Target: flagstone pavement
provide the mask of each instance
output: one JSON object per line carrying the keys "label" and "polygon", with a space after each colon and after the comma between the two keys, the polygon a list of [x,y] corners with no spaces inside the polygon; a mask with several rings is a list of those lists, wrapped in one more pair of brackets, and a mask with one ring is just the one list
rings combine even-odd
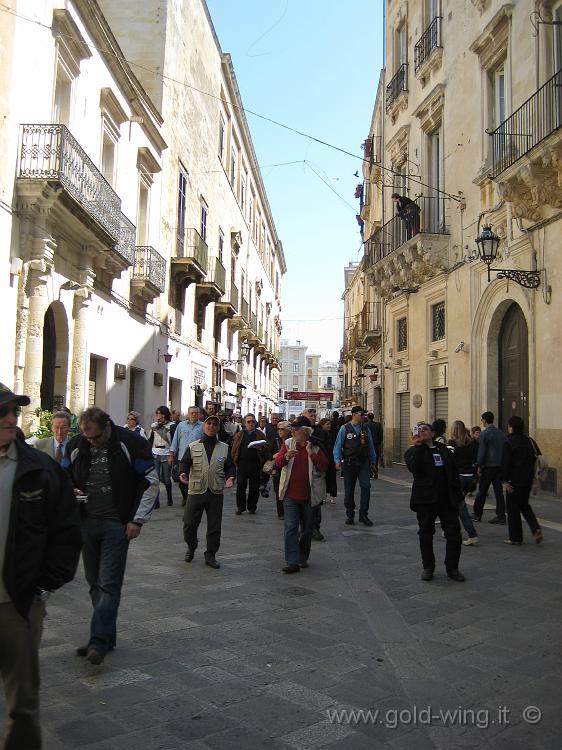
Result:
{"label": "flagstone pavement", "polygon": [[324,542],[314,543],[309,568],[293,576],[283,575],[283,523],[276,518],[274,501],[262,499],[256,515],[234,516],[234,492],[226,493],[219,571],[203,565],[204,538],[191,565],[184,562],[180,503],[160,509],[131,546],[120,611],[118,648],[97,668],[74,654],[75,647],[85,642],[90,609],[82,568],[73,582],[51,597],[41,650],[44,750],[122,750],[252,750],[257,749],[332,750],[493,748],[499,750],[558,750],[562,745],[560,718],[562,589],[561,584],[562,502],[541,496],[531,500],[544,528],[545,542],[536,546],[525,528],[525,543],[520,549],[502,544],[506,527],[480,523],[481,545],[462,549],[461,568],[468,580],[463,585],[448,580],[442,567],[444,540],[438,528],[435,538],[438,565],[434,582],[421,582],[415,517],[408,507],[409,474],[393,467],[372,483],[371,514],[375,527],[345,526],[342,490],[335,505],[323,506]]}

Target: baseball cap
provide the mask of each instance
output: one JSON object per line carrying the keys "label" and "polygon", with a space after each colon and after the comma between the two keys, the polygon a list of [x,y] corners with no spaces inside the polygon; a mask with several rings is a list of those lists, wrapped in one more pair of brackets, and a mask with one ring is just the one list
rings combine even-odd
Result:
{"label": "baseball cap", "polygon": [[2,383],[0,383],[0,405],[11,403],[15,403],[20,406],[26,406],[30,404],[30,397],[23,395],[18,395],[14,393],[6,386]]}
{"label": "baseball cap", "polygon": [[359,413],[364,414],[366,413],[364,409],[361,407],[357,405],[351,408],[351,414],[354,414]]}
{"label": "baseball cap", "polygon": [[205,423],[212,421],[213,421],[220,425],[220,421],[218,417],[215,415],[210,415],[204,420],[204,424]]}

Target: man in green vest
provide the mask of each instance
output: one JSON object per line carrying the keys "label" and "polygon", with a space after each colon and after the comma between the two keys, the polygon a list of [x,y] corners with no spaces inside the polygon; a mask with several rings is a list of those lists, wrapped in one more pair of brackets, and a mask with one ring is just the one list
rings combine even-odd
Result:
{"label": "man in green vest", "polygon": [[185,557],[186,562],[192,562],[198,543],[197,532],[204,510],[207,516],[207,526],[205,564],[214,569],[220,568],[220,564],[214,559],[220,543],[223,503],[223,488],[232,488],[237,469],[231,457],[228,445],[218,440],[217,435],[220,428],[219,417],[209,414],[203,425],[203,438],[189,444],[180,463],[179,470],[180,482],[188,486],[188,495],[183,522],[184,539],[188,547]]}

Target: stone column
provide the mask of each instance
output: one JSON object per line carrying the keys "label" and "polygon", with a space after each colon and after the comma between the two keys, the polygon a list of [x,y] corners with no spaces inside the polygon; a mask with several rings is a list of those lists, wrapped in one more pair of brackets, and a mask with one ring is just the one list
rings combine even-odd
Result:
{"label": "stone column", "polygon": [[[28,313],[23,380],[23,393],[31,399],[30,405],[24,409],[23,428],[27,434],[37,428],[40,419],[33,413],[41,404],[41,389],[43,358],[43,331],[45,314],[49,304],[47,284],[51,274],[52,263],[44,256],[41,260],[33,260],[29,261],[27,283]],[[45,241],[45,250],[48,250],[49,241]]]}
{"label": "stone column", "polygon": [[87,400],[86,387],[86,375],[89,367],[87,343],[88,329],[88,312],[95,275],[88,262],[88,267],[80,269],[78,273],[78,282],[82,286],[74,293],[73,312],[74,327],[71,360],[71,378],[70,401],[69,407],[74,414],[78,415],[85,409]]}

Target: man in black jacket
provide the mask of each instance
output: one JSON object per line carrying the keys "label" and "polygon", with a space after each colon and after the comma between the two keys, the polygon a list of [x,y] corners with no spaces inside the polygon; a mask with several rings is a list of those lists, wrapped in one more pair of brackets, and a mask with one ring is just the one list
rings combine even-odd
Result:
{"label": "man in black jacket", "polygon": [[513,416],[508,421],[508,437],[503,451],[502,472],[506,494],[508,531],[510,537],[504,543],[520,546],[523,541],[523,532],[521,520],[521,515],[526,519],[536,543],[541,543],[543,539],[542,532],[534,512],[529,502],[530,493],[534,478],[536,458],[540,451],[536,443],[524,433],[524,422],[519,416]]}
{"label": "man in black jacket", "polygon": [[414,479],[411,493],[410,508],[416,512],[419,528],[418,532],[423,568],[421,579],[428,582],[433,579],[435,564],[433,548],[433,538],[435,531],[435,520],[439,517],[446,540],[445,568],[450,579],[461,582],[466,580],[458,568],[462,541],[458,514],[459,506],[463,499],[457,472],[450,454],[446,446],[435,442],[430,424],[420,423],[412,429],[413,445],[405,452],[405,462]]}
{"label": "man in black jacket", "polygon": [[80,522],[77,504],[68,477],[58,464],[46,454],[27,445],[16,425],[21,406],[31,403],[27,396],[17,395],[0,383],[0,559],[1,563],[0,590],[0,672],[5,686],[7,723],[6,750],[35,750],[42,746],[39,719],[39,663],[38,652],[45,612],[45,603],[50,593],[74,578],[81,546]]}
{"label": "man in black jacket", "polygon": [[150,517],[158,496],[159,485],[149,443],[136,433],[113,424],[108,414],[96,407],[90,407],[80,417],[81,435],[75,436],[68,446],[66,458],[78,500],[82,500],[83,518],[83,562],[93,608],[88,644],[78,648],[77,653],[86,657],[93,664],[101,664],[107,652],[116,646],[116,623],[127,556],[129,541],[139,536],[143,525]]}

